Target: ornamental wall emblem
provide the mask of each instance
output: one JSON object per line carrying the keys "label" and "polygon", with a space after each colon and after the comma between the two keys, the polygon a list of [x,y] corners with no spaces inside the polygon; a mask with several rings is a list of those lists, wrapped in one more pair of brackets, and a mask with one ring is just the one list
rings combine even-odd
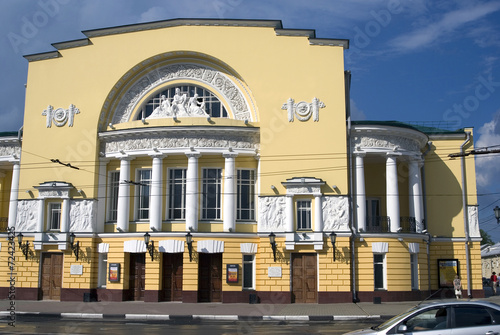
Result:
{"label": "ornamental wall emblem", "polygon": [[74,118],[75,114],[79,114],[80,112],[78,108],[77,109],[75,105],[71,104],[68,109],[59,108],[55,109],[50,104],[45,111],[41,114],[46,117],[46,127],[49,128],[52,126],[52,123],[58,127],[62,127],[67,123],[69,127],[73,127]]}
{"label": "ornamental wall emblem", "polygon": [[295,103],[294,99],[290,98],[282,106],[281,110],[287,110],[288,114],[288,121],[293,122],[295,117],[300,121],[304,122],[309,120],[312,115],[314,122],[319,121],[319,109],[327,106],[317,98],[315,97],[310,104],[304,101],[298,102],[300,103]]}

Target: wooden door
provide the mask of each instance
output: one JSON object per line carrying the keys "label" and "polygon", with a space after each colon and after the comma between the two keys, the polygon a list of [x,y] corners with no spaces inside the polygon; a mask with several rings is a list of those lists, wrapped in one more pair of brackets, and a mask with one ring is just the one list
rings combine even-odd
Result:
{"label": "wooden door", "polygon": [[199,262],[198,285],[198,302],[222,302],[222,253],[216,253],[212,254],[206,253],[199,253]]}
{"label": "wooden door", "polygon": [[130,260],[129,283],[129,291],[131,300],[138,301],[144,300],[145,280],[145,253],[130,253]]}
{"label": "wooden door", "polygon": [[183,269],[183,253],[163,253],[163,300],[168,301],[182,301],[182,291]]}
{"label": "wooden door", "polygon": [[62,279],[63,267],[63,253],[42,253],[42,276],[41,274],[42,281],[41,285],[42,291],[42,300],[60,300],[61,294]]}
{"label": "wooden door", "polygon": [[316,254],[292,254],[292,302],[297,303],[317,303],[317,269]]}

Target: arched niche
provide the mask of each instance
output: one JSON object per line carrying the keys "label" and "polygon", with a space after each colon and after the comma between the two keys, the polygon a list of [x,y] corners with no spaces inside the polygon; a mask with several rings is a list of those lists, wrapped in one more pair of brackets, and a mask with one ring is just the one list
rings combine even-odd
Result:
{"label": "arched niche", "polygon": [[226,64],[212,57],[200,53],[179,51],[166,53],[152,57],[138,64],[128,71],[115,85],[108,95],[101,110],[99,126],[100,130],[105,130],[108,124],[115,124],[124,123],[135,120],[143,107],[144,103],[153,95],[168,87],[187,85],[193,85],[207,89],[217,97],[227,110],[227,117],[238,120],[258,121],[256,106],[249,89],[240,76]]}

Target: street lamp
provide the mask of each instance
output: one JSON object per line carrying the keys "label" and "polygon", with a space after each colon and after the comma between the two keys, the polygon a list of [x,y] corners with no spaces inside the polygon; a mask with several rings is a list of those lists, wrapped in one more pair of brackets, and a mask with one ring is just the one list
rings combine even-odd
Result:
{"label": "street lamp", "polygon": [[69,234],[70,244],[71,248],[76,258],[76,261],[78,261],[79,255],[79,249],[80,249],[79,245],[79,241],[77,241],[75,245],[74,241],[75,239],[75,235],[72,231],[70,235]]}
{"label": "street lamp", "polygon": [[494,210],[495,217],[497,220],[497,224],[499,224],[500,222],[500,209],[497,205],[493,210]]}
{"label": "street lamp", "polygon": [[28,260],[29,246],[29,241],[28,241],[24,244],[22,243],[23,235],[22,233],[19,233],[17,237],[18,241],[19,247],[24,255],[26,260]]}
{"label": "street lamp", "polygon": [[333,260],[335,263],[336,259],[336,251],[335,246],[337,234],[332,231],[329,235],[333,250]]}
{"label": "street lamp", "polygon": [[189,254],[190,262],[192,261],[192,239],[193,237],[189,231],[185,236]]}
{"label": "street lamp", "polygon": [[274,261],[275,263],[276,261],[276,244],[275,240],[276,236],[273,232],[271,232],[268,237],[269,237],[270,243],[273,251]]}
{"label": "street lamp", "polygon": [[149,233],[147,231],[144,235],[144,241],[147,249],[151,257],[152,262],[154,259],[154,240],[153,242],[152,240],[150,244],[150,236],[151,237]]}

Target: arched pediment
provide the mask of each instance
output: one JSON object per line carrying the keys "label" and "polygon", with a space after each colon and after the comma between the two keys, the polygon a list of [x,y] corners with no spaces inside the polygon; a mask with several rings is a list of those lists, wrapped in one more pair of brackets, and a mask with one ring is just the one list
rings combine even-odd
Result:
{"label": "arched pediment", "polygon": [[145,100],[153,94],[165,87],[179,85],[198,85],[206,88],[219,98],[227,110],[229,119],[256,121],[255,105],[248,89],[241,79],[234,72],[218,63],[204,59],[198,54],[192,53],[188,56],[182,52],[157,56],[147,60],[132,69],[124,75],[109,94],[101,111],[100,128],[104,129],[109,123],[115,124],[128,122],[134,119]]}

